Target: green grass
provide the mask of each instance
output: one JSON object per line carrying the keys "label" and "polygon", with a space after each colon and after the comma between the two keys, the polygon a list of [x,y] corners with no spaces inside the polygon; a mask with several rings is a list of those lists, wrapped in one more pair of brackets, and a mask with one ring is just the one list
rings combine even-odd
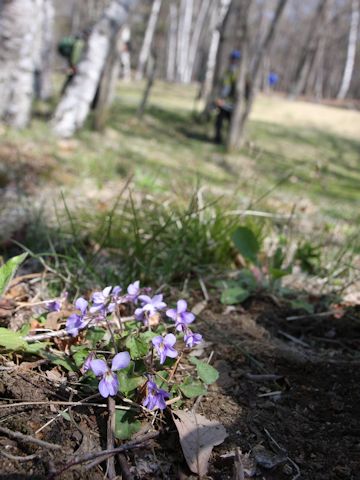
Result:
{"label": "green grass", "polygon": [[[30,128],[20,132],[4,128],[0,134],[1,138],[35,163],[49,157],[53,162],[51,173],[41,170],[39,182],[48,187],[45,211],[29,222],[24,243],[33,251],[51,253],[52,265],[61,270],[65,278],[67,269],[73,282],[78,283],[86,276],[90,283],[112,282],[119,277],[125,281],[137,278],[157,284],[176,282],[228,266],[231,261],[230,232],[240,220],[237,216],[224,216],[225,210],[240,210],[251,207],[273,212],[290,213],[294,210],[308,223],[307,234],[311,241],[331,243],[347,244],[347,238],[355,236],[360,215],[360,156],[360,113],[322,106],[288,101],[278,97],[259,97],[248,128],[248,142],[239,153],[227,155],[224,148],[212,143],[213,123],[200,123],[196,114],[201,106],[193,103],[197,91],[193,88],[156,83],[142,121],[136,118],[136,110],[141,97],[143,84],[134,83],[130,85],[119,85],[118,94],[109,113],[107,125],[103,132],[91,131],[91,116],[85,127],[71,140],[60,141],[52,136],[50,126],[44,121],[47,105],[39,105],[42,115],[34,117]],[[133,200],[132,205],[128,193],[113,212],[112,205],[129,177]],[[204,211],[194,201],[193,192],[200,188],[205,203],[217,203]],[[48,221],[48,210],[53,200],[60,210],[59,219]],[[64,211],[60,190],[64,193],[73,220]]]}

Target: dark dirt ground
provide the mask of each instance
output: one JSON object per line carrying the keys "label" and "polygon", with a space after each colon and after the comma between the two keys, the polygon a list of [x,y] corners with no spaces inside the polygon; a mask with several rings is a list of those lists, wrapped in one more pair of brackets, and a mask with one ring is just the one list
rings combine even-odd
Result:
{"label": "dark dirt ground", "polygon": [[[207,479],[233,479],[235,448],[241,449],[246,478],[273,480],[335,480],[339,479],[354,480],[360,478],[360,363],[358,351],[360,342],[360,309],[354,309],[341,318],[327,317],[301,319],[290,322],[285,318],[295,313],[268,299],[257,298],[249,301],[245,308],[224,311],[224,307],[216,303],[208,305],[199,316],[198,327],[208,342],[204,356],[214,352],[211,363],[220,370],[220,379],[198,405],[197,412],[223,423],[229,435],[224,443],[214,449]],[[37,453],[36,460],[21,462],[2,457],[0,461],[0,480],[45,479],[52,464],[58,468],[72,456],[105,448],[106,428],[106,413],[96,408],[88,407],[73,408],[70,412],[70,419],[60,416],[36,436],[34,432],[59,413],[59,406],[42,405],[0,408],[0,426],[61,445],[64,449],[55,452],[13,439],[0,432],[0,450],[17,456]],[[68,400],[72,397],[71,384],[76,378],[68,378],[67,382],[40,363],[23,362],[16,370],[0,369],[0,399],[5,400],[29,401]],[[188,471],[182,456],[175,428],[169,418],[165,432],[142,448],[132,452],[127,458],[134,479],[178,479],[195,478]],[[97,466],[88,471],[84,466],[73,469],[56,478],[67,479],[104,479],[104,468]],[[256,375],[278,375],[274,381]],[[284,335],[289,335],[303,343],[299,344]]]}

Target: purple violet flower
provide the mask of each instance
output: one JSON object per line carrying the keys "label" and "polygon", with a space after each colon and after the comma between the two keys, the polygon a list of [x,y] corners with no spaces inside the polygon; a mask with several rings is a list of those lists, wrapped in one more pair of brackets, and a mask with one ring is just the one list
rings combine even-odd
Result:
{"label": "purple violet flower", "polygon": [[84,298],[80,297],[75,303],[75,308],[81,313],[75,313],[69,316],[66,323],[66,330],[70,335],[74,336],[78,335],[79,330],[85,328],[86,324],[84,318],[87,312],[88,302]]}
{"label": "purple violet flower", "polygon": [[99,384],[99,391],[101,395],[105,398],[116,395],[119,389],[119,383],[117,375],[113,372],[128,367],[130,363],[130,356],[128,352],[121,352],[114,356],[112,363],[111,370],[104,360],[98,359],[93,359],[90,363],[90,367],[93,372],[97,377],[101,377]]}
{"label": "purple violet flower", "polygon": [[191,348],[199,344],[203,341],[203,339],[202,335],[198,333],[194,333],[188,328],[187,327],[184,337],[184,342],[185,340],[186,347]]}
{"label": "purple violet flower", "polygon": [[195,315],[192,313],[187,311],[187,301],[180,299],[177,303],[177,309],[170,309],[166,311],[166,315],[170,318],[175,321],[175,326],[177,331],[185,331],[186,327],[195,320]]}
{"label": "purple violet flower", "polygon": [[46,307],[49,312],[59,312],[61,309],[61,303],[59,300],[56,300],[46,303]]}
{"label": "purple violet flower", "polygon": [[91,367],[91,363],[92,361],[95,357],[95,353],[93,352],[91,352],[87,357],[81,369],[82,374],[85,374]]}
{"label": "purple violet flower", "polygon": [[160,364],[164,363],[167,357],[173,358],[177,357],[178,353],[173,347],[176,342],[176,336],[170,333],[165,336],[165,339],[161,336],[153,337],[152,342],[157,351],[160,358]]}
{"label": "purple violet flower", "polygon": [[159,311],[165,309],[166,305],[163,301],[163,294],[159,294],[152,297],[152,298],[146,295],[140,295],[139,298],[142,303],[142,307],[135,309],[135,316],[137,320],[140,320],[145,322]]}
{"label": "purple violet flower", "polygon": [[163,410],[166,408],[166,403],[165,399],[170,397],[169,393],[157,387],[156,383],[150,380],[149,380],[147,384],[147,394],[143,402],[143,406],[147,407],[149,410],[153,410],[156,408]]}
{"label": "purple violet flower", "polygon": [[115,306],[111,301],[112,299],[111,294],[112,286],[108,286],[101,291],[94,292],[92,296],[92,300],[93,304],[89,311],[92,313],[100,312],[99,313],[105,314],[114,310]]}
{"label": "purple violet flower", "polygon": [[140,281],[136,281],[133,283],[128,285],[127,291],[126,300],[133,302],[134,304],[138,303],[138,299],[140,294]]}

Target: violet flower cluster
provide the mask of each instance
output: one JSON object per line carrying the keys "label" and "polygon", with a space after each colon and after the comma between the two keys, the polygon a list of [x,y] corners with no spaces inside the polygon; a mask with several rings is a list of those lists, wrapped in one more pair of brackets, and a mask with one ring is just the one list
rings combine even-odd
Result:
{"label": "violet flower cluster", "polygon": [[[199,333],[195,333],[189,328],[195,319],[195,315],[187,310],[187,302],[181,298],[177,303],[176,308],[166,309],[167,305],[163,300],[163,294],[150,295],[150,289],[140,288],[140,282],[136,281],[128,286],[124,294],[120,286],[109,286],[100,291],[94,292],[89,302],[81,297],[76,300],[75,305],[76,311],[67,319],[66,330],[72,336],[77,336],[80,331],[104,321],[111,315],[117,315],[120,320],[120,308],[124,304],[134,305],[134,319],[151,329],[152,325],[158,325],[163,312],[173,322],[173,326],[178,335],[182,335],[186,348],[192,348],[202,342],[202,337]],[[92,371],[95,376],[99,378],[99,392],[105,398],[116,395],[120,387],[117,371],[128,367],[131,361],[130,354],[126,351],[115,354],[110,367],[103,359],[96,358],[95,353],[90,353],[82,368],[82,373]],[[153,358],[151,351],[155,352],[159,360],[160,365],[164,364],[167,358],[173,359],[178,357],[177,337],[171,332],[164,335],[158,335],[152,338],[149,347],[148,359]],[[146,394],[142,404],[150,410],[157,408],[162,409],[166,408],[166,401],[170,396],[168,392],[157,387],[152,375],[147,375]],[[54,308],[58,306],[50,305]]]}

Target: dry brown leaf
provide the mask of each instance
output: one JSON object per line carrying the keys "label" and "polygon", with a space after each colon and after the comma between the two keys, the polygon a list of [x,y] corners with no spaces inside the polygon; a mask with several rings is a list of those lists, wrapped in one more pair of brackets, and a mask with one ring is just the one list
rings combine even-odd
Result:
{"label": "dry brown leaf", "polygon": [[59,312],[52,312],[48,313],[44,326],[49,329],[54,330],[59,330],[61,326],[61,321],[68,317],[70,312],[66,311],[61,311]]}
{"label": "dry brown leaf", "polygon": [[173,412],[173,419],[179,434],[181,446],[187,463],[191,471],[199,475],[200,477],[206,475],[208,468],[208,463],[213,447],[222,443],[227,435],[225,428],[218,422],[209,420],[202,415],[190,412],[178,410]]}

